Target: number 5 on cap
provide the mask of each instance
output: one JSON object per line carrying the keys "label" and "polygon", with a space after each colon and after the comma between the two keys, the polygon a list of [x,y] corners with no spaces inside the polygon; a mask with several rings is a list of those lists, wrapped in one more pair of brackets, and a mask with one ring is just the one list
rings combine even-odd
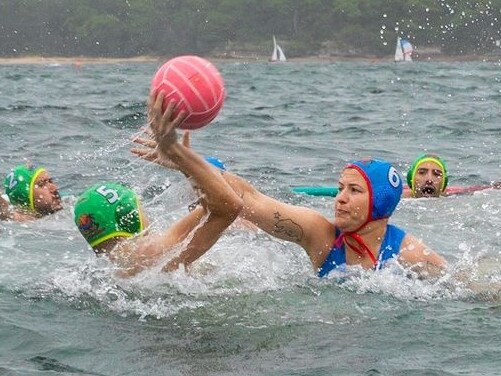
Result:
{"label": "number 5 on cap", "polygon": [[102,195],[110,204],[114,204],[119,198],[119,196],[116,190],[107,188],[104,184],[96,189],[96,192]]}

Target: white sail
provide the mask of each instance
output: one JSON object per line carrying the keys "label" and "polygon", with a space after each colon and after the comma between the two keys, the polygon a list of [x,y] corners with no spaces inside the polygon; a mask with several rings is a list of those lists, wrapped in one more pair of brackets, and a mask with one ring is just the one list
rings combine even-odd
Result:
{"label": "white sail", "polygon": [[274,34],[273,36],[273,42],[274,46],[272,55],[270,61],[274,62],[278,60],[278,52],[276,40]]}
{"label": "white sail", "polygon": [[277,44],[278,61],[285,62],[287,60],[285,55],[283,51],[279,45]]}
{"label": "white sail", "polygon": [[274,35],[273,36],[273,42],[274,46],[272,55],[270,59],[271,62],[283,62],[287,61],[286,57],[281,47],[276,43],[276,39]]}
{"label": "white sail", "polygon": [[398,37],[396,47],[394,60],[396,61],[394,62],[412,61],[412,53],[414,49],[411,43],[405,39],[400,39],[402,38]]}
{"label": "white sail", "polygon": [[398,37],[395,51],[395,55],[394,59],[396,63],[397,62],[403,61],[403,53],[400,42],[402,38]]}

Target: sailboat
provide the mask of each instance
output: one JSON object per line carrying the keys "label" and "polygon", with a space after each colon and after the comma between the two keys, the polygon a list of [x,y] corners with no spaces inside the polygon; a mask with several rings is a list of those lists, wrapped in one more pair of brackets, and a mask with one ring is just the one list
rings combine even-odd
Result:
{"label": "sailboat", "polygon": [[397,43],[395,53],[395,59],[394,57],[395,62],[408,62],[412,61],[412,57],[411,56],[414,49],[412,45],[408,40],[398,37],[397,39]]}
{"label": "sailboat", "polygon": [[287,61],[286,57],[281,47],[277,44],[275,36],[273,34],[273,41],[274,47],[272,55],[270,59],[270,62],[283,62]]}

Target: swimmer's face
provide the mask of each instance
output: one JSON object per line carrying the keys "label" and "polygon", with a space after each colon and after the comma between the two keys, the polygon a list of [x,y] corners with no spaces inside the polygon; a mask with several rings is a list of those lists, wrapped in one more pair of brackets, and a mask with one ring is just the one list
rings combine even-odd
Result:
{"label": "swimmer's face", "polygon": [[355,169],[349,168],[343,171],[339,180],[339,192],[335,199],[335,226],[342,231],[354,231],[358,229],[367,221],[369,214],[369,190],[366,182],[362,175]]}
{"label": "swimmer's face", "polygon": [[62,209],[61,197],[60,197],[57,185],[53,181],[49,174],[44,170],[37,178],[34,185],[34,207],[36,211],[42,214],[49,214],[53,213]]}
{"label": "swimmer's face", "polygon": [[439,197],[441,194],[441,189],[443,178],[443,173],[441,167],[437,163],[430,161],[426,161],[425,163],[419,164],[415,172],[413,185],[414,187],[414,197],[418,198],[423,197]]}

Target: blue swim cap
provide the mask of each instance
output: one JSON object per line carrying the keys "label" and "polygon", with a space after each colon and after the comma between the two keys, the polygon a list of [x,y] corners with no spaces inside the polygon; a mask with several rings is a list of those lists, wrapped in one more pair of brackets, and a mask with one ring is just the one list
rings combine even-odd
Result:
{"label": "blue swim cap", "polygon": [[226,169],[226,168],[223,162],[219,159],[215,157],[209,156],[208,156],[204,158],[206,161],[216,167],[222,171],[225,171]]}
{"label": "blue swim cap", "polygon": [[347,164],[344,169],[351,168],[355,169],[364,177],[369,189],[369,194],[370,206],[372,209],[367,222],[390,217],[400,200],[403,188],[402,178],[400,173],[388,161],[372,159],[370,160],[353,161]]}

